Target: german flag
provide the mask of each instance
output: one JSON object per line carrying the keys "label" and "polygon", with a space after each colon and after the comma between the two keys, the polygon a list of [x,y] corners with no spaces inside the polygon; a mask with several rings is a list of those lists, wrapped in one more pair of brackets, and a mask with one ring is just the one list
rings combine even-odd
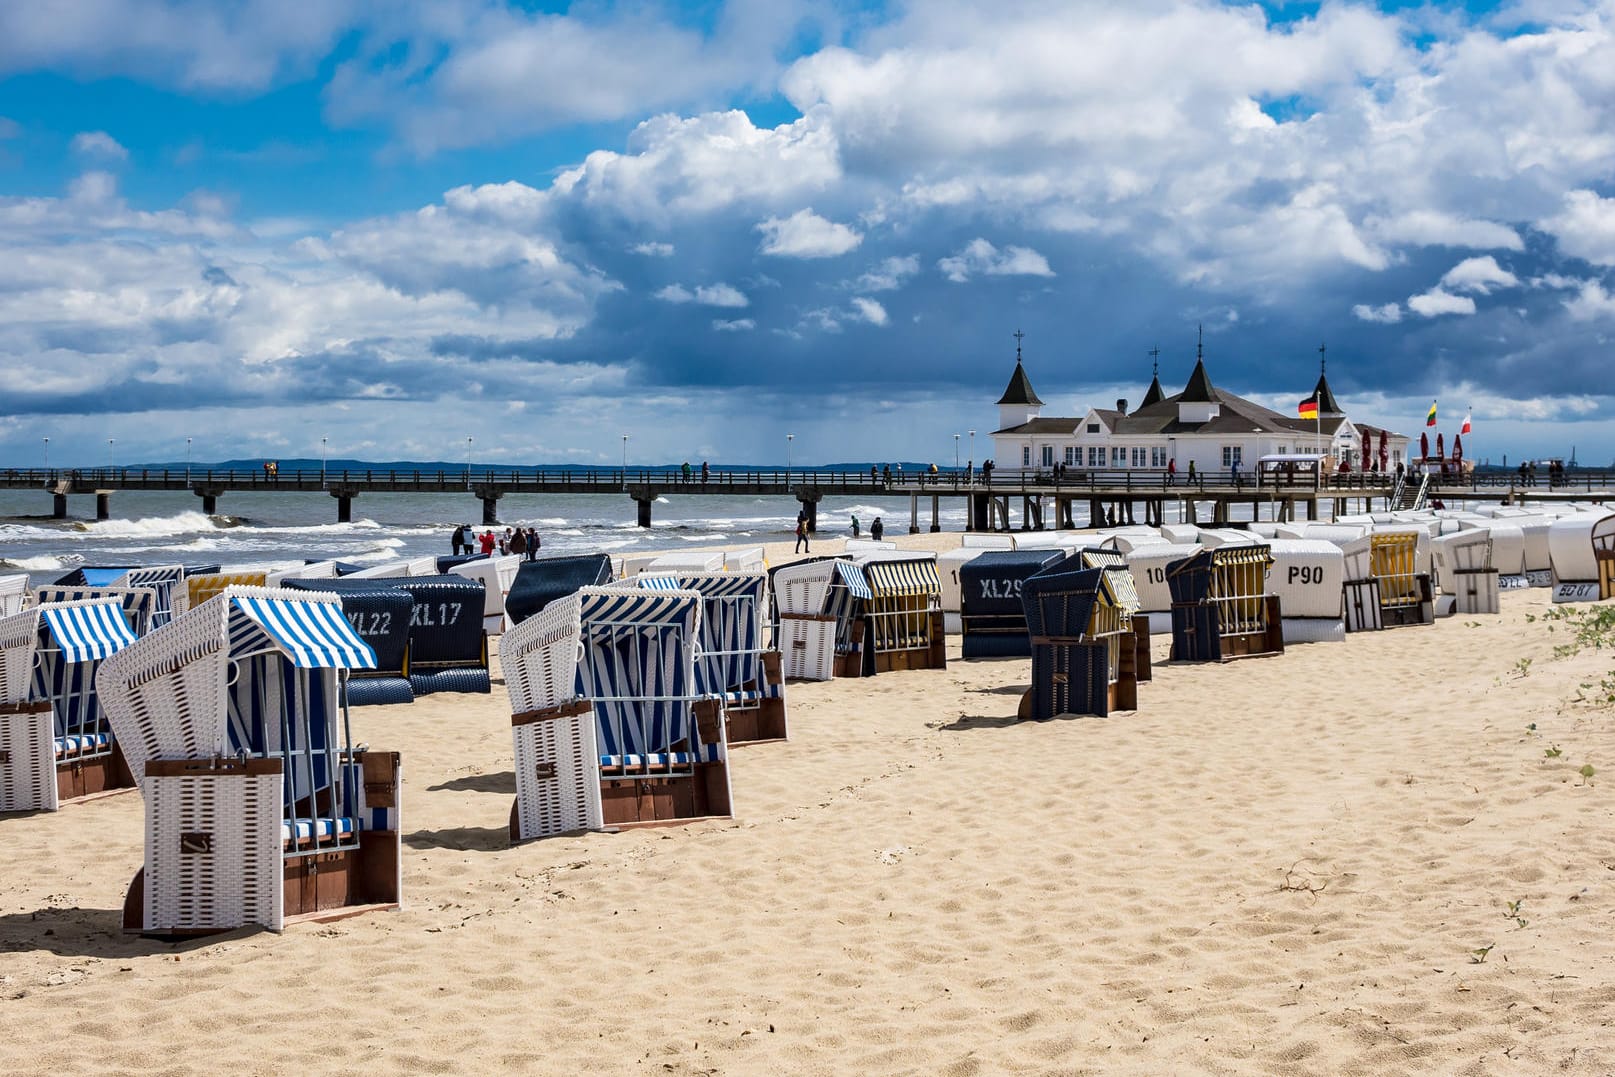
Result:
{"label": "german flag", "polygon": [[1298,416],[1304,419],[1318,419],[1319,409],[1316,397],[1310,397],[1301,401],[1298,406]]}

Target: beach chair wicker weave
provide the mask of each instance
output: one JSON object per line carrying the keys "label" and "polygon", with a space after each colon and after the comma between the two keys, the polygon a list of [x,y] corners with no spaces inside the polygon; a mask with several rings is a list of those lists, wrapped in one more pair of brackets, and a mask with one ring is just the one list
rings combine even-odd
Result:
{"label": "beach chair wicker weave", "polygon": [[1022,586],[1022,599],[1032,646],[1032,686],[1022,703],[1022,716],[1044,721],[1062,714],[1106,716],[1114,710],[1135,710],[1137,703],[1133,617],[1137,607],[1129,608],[1119,600],[1118,591],[1125,569],[1087,567],[1078,553],[1027,579]]}
{"label": "beach chair wicker weave", "polygon": [[1201,551],[1167,566],[1167,581],[1172,591],[1173,640],[1172,659],[1182,661],[1225,661],[1238,658],[1282,653],[1284,648],[1279,598],[1267,592],[1266,583],[1273,556],[1265,544],[1219,546]]}

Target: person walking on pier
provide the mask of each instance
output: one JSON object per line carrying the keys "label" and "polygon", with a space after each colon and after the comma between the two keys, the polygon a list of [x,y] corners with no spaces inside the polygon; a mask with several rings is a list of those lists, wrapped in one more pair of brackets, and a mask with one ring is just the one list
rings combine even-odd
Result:
{"label": "person walking on pier", "polygon": [[1176,468],[1174,456],[1168,463],[1166,476],[1167,480],[1167,486],[1171,487],[1175,485]]}
{"label": "person walking on pier", "polygon": [[691,480],[692,471],[691,466],[687,460],[682,465],[681,469],[682,483],[689,484]]}
{"label": "person walking on pier", "polygon": [[709,465],[707,461],[703,461],[701,465],[701,481],[704,485],[709,481],[710,473]]}
{"label": "person walking on pier", "polygon": [[1196,480],[1196,463],[1191,459],[1188,464],[1187,471],[1187,481],[1192,485]]}

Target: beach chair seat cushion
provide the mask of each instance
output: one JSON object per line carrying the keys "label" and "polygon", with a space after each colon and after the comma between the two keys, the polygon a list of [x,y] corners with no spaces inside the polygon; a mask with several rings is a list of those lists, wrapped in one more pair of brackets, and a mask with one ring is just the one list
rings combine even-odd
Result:
{"label": "beach chair seat cushion", "polygon": [[55,754],[57,758],[83,754],[87,752],[108,748],[112,743],[112,736],[108,732],[90,735],[77,735],[54,738]]}
{"label": "beach chair seat cushion", "polygon": [[716,763],[722,761],[720,744],[703,744],[697,752],[679,751],[641,754],[609,755],[602,754],[599,758],[602,771],[613,770],[632,770],[638,768],[689,766],[705,763]]}
{"label": "beach chair seat cushion", "polygon": [[316,819],[299,819],[293,825],[283,821],[281,827],[281,839],[283,845],[291,845],[294,839],[299,843],[307,842],[316,839],[327,840],[351,837],[360,827],[360,821],[352,817],[324,817]]}

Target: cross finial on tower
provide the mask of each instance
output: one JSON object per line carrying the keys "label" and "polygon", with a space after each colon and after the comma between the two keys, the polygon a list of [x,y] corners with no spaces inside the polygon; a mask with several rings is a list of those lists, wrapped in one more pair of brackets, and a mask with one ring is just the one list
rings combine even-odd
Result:
{"label": "cross finial on tower", "polygon": [[1319,349],[1320,359],[1320,374],[1326,373],[1326,345],[1321,343]]}
{"label": "cross finial on tower", "polygon": [[1025,334],[1018,328],[1013,335],[1017,341],[1017,363],[1021,363],[1021,341]]}
{"label": "cross finial on tower", "polygon": [[1151,349],[1149,353],[1152,357],[1152,376],[1158,377],[1158,358],[1160,351],[1158,346]]}

